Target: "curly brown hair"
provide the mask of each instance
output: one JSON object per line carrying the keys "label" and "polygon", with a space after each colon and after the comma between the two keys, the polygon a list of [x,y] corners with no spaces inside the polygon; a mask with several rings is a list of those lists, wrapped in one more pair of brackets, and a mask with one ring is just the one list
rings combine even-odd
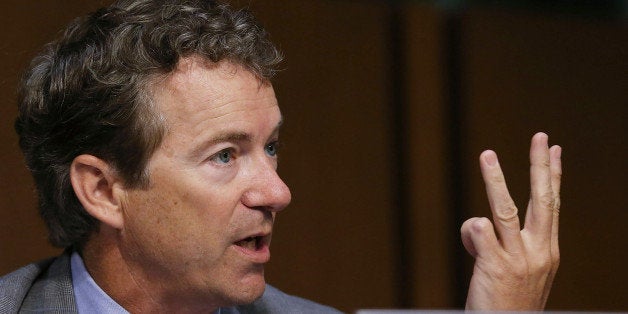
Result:
{"label": "curly brown hair", "polygon": [[37,187],[40,213],[48,227],[50,243],[59,247],[75,246],[80,249],[93,231],[97,230],[98,222],[85,211],[75,195],[69,179],[70,166],[75,157],[81,154],[91,154],[108,162],[122,177],[129,188],[146,188],[149,176],[145,169],[149,158],[160,144],[165,132],[164,121],[153,105],[151,86],[157,79],[173,71],[181,58],[198,55],[212,62],[228,60],[242,65],[263,81],[269,80],[276,72],[282,55],[269,40],[265,31],[248,10],[232,10],[229,6],[201,0],[122,0],[87,16],[76,19],[67,27],[60,38],[50,43],[32,62],[21,82],[18,99],[19,113],[15,123],[20,145]]}

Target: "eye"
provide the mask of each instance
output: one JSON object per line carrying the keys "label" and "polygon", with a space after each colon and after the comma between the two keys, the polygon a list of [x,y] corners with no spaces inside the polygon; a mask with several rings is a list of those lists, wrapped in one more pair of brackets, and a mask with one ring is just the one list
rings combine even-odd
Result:
{"label": "eye", "polygon": [[272,157],[275,157],[277,154],[280,147],[280,145],[278,141],[275,141],[270,143],[265,146],[265,150],[266,154]]}
{"label": "eye", "polygon": [[222,164],[227,164],[231,162],[233,157],[233,153],[231,149],[225,149],[220,151],[211,157],[211,160],[217,163]]}

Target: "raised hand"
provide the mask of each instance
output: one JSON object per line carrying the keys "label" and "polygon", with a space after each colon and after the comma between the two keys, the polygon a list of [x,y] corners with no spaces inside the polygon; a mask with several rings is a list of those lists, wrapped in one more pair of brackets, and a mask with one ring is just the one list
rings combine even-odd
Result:
{"label": "raised hand", "polygon": [[559,194],[561,179],[561,147],[555,146],[548,148],[548,136],[543,133],[537,133],[532,138],[530,152],[530,170],[531,194],[526,213],[524,228],[521,229],[520,222],[517,214],[518,210],[509,194],[504,177],[495,152],[488,150],[480,154],[480,165],[493,217],[493,223],[487,218],[471,218],[462,225],[461,231],[463,244],[467,250],[475,259],[473,274],[468,292],[466,308],[470,310],[542,310],[547,300],[553,280],[559,264],[558,228],[560,199]]}

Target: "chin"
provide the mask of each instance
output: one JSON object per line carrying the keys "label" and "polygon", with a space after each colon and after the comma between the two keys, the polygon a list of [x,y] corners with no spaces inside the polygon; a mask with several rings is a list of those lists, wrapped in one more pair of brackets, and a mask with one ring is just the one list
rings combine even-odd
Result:
{"label": "chin", "polygon": [[252,303],[262,297],[263,293],[265,289],[265,285],[261,285],[263,286],[258,287],[254,290],[250,290],[246,293],[242,295],[238,303],[236,303],[240,305],[243,304],[248,304]]}
{"label": "chin", "polygon": [[258,299],[262,296],[265,290],[266,285],[263,274],[262,275],[252,276],[240,282],[240,284],[235,288],[234,293],[230,296],[231,302],[228,302],[234,305],[241,305],[248,304],[252,303]]}

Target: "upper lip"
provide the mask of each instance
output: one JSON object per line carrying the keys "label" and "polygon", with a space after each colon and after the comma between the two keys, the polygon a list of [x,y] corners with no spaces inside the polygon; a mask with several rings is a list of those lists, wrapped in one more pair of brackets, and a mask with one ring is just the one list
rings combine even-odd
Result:
{"label": "upper lip", "polygon": [[272,231],[271,230],[265,231],[267,230],[262,230],[264,231],[255,232],[240,238],[236,241],[234,242],[238,242],[249,238],[254,238],[259,237],[264,243],[268,243],[270,240],[272,233]]}

